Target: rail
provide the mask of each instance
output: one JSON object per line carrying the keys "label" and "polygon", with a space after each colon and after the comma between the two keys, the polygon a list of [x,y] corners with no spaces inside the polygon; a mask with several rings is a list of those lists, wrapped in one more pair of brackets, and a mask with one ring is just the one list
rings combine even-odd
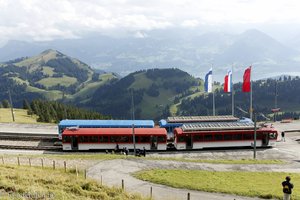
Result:
{"label": "rail", "polygon": [[62,151],[62,150],[61,146],[24,146],[8,145],[0,145],[0,149],[9,149],[26,150],[45,150],[58,151]]}

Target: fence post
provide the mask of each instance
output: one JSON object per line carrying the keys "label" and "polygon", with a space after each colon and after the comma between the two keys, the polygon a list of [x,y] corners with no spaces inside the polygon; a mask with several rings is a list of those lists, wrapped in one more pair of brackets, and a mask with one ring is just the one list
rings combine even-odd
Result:
{"label": "fence post", "polygon": [[102,174],[101,176],[101,187],[102,185]]}
{"label": "fence post", "polygon": [[77,164],[75,167],[76,167],[75,171],[76,169],[76,175],[78,178],[78,171]]}
{"label": "fence post", "polygon": [[152,199],[152,185],[150,188],[150,199]]}
{"label": "fence post", "polygon": [[187,200],[190,200],[190,193],[188,193],[187,196]]}
{"label": "fence post", "polygon": [[87,176],[87,170],[85,168],[84,173],[84,177],[86,180]]}
{"label": "fence post", "polygon": [[20,161],[19,157],[17,157],[18,165],[19,167],[20,165]]}
{"label": "fence post", "polygon": [[29,158],[29,165],[31,168],[31,158]]}
{"label": "fence post", "polygon": [[67,171],[66,166],[66,161],[64,161],[64,171],[66,172]]}
{"label": "fence post", "polygon": [[41,158],[41,163],[43,169],[44,167],[43,158]]}
{"label": "fence post", "polygon": [[2,164],[6,164],[4,162],[4,156],[2,156]]}
{"label": "fence post", "polygon": [[124,190],[124,180],[122,178],[122,190]]}
{"label": "fence post", "polygon": [[55,170],[55,161],[53,159],[53,170]]}

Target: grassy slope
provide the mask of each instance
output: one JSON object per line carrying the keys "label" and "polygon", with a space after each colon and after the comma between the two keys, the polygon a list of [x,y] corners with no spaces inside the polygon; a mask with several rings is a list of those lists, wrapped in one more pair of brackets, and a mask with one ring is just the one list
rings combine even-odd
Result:
{"label": "grassy slope", "polygon": [[[183,188],[211,192],[219,192],[246,196],[266,198],[282,198],[282,190],[281,183],[287,175],[292,176],[292,182],[296,185],[300,185],[300,174],[296,173],[261,172],[244,172],[240,171],[228,172],[230,171],[224,172],[205,171],[197,170],[165,170],[158,169],[154,170],[144,171],[135,174],[135,176],[141,179],[161,184],[179,188]],[[295,187],[293,194],[293,199],[300,199],[300,188]]]}
{"label": "grassy slope", "polygon": [[77,79],[76,78],[63,75],[63,77],[50,77],[42,79],[39,81],[37,82],[39,83],[45,86],[45,87],[49,87],[54,86],[58,84],[59,84],[63,86],[67,86],[67,87],[77,82]]}
{"label": "grassy slope", "polygon": [[[34,195],[46,195],[50,199],[63,199],[67,200],[95,199],[124,199],[139,200],[143,198],[138,195],[125,193],[119,188],[111,188],[101,185],[95,181],[89,180],[85,180],[82,176],[78,177],[73,173],[65,173],[61,170],[53,170],[45,168],[43,169],[35,167],[12,166],[2,165],[0,168],[1,173],[0,176],[1,199],[17,199],[23,195],[29,194]],[[40,199],[45,199],[40,196]]]}
{"label": "grassy slope", "polygon": [[[170,105],[170,109],[171,113],[176,113],[178,104],[173,105],[173,101],[177,94],[176,92],[169,90],[167,90],[161,87],[159,90],[160,95],[156,97],[152,97],[146,94],[144,95],[142,103],[136,107],[140,107],[142,112],[141,115],[147,118],[151,118],[155,117],[159,115],[158,113],[162,114],[161,113],[165,106]],[[156,78],[158,79],[154,81],[146,77],[145,72],[134,75],[136,76],[135,77],[135,82],[128,88],[141,89],[147,89],[154,83],[158,85],[163,85],[163,80],[160,79],[162,78]],[[194,91],[199,88],[202,92],[203,85],[202,87],[194,87],[190,88],[190,90]],[[196,93],[188,97],[194,96],[193,97],[200,95],[200,93]],[[186,78],[187,77],[181,77],[181,78],[177,78],[178,82],[182,78],[182,80]]]}
{"label": "grassy slope", "polygon": [[[182,100],[185,99],[189,98],[193,99],[198,96],[203,95],[204,89],[204,84],[203,80],[200,80],[200,85],[198,86],[194,86],[189,89],[194,92],[193,93],[193,94],[187,96],[180,99],[180,102],[176,104],[172,104],[170,107],[170,110],[171,116],[176,116],[177,110],[178,110],[178,106],[180,106]],[[201,92],[196,92],[197,89],[201,90],[199,91]]]}
{"label": "grassy slope", "polygon": [[62,91],[57,90],[53,90],[49,91],[45,90],[30,86],[28,86],[26,90],[28,92],[36,92],[42,94],[47,99],[51,101],[52,100],[54,100],[61,99],[63,95]]}
{"label": "grassy slope", "polygon": [[76,93],[73,95],[69,97],[72,98],[74,99],[77,98],[88,100],[91,96],[98,88],[106,83],[110,80],[114,78],[116,78],[112,73],[108,73],[106,74],[101,74],[99,77],[100,81],[88,83],[80,90]]}
{"label": "grassy slope", "polygon": [[[60,154],[43,154],[42,157],[45,158],[53,159],[70,160],[78,160],[76,159],[85,160],[100,160],[123,159],[135,159],[158,160],[164,160],[182,162],[206,163],[219,164],[243,164],[247,165],[252,164],[276,164],[280,165],[282,164],[286,164],[284,161],[280,160],[274,160],[240,159],[223,160],[219,159],[200,159],[178,158],[174,158],[160,157],[154,156],[140,157],[136,157],[132,155],[125,156],[121,154],[117,154],[95,153],[74,153],[68,152],[70,153]],[[25,154],[23,155],[19,154],[18,157],[22,157],[26,158],[30,157],[34,158],[38,157],[39,159],[42,155],[31,155]],[[8,154],[4,156],[7,157],[15,157],[17,156],[10,154]]]}
{"label": "grassy slope", "polygon": [[[37,117],[35,115],[31,116],[27,115],[27,110],[21,109],[14,109],[15,122],[18,123],[37,123]],[[11,109],[9,108],[0,108],[0,122],[2,123],[13,122],[12,118]]]}

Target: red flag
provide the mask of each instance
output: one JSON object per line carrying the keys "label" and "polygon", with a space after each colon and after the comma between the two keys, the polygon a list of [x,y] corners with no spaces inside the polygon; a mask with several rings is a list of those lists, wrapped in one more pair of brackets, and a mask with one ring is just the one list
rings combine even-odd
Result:
{"label": "red flag", "polygon": [[228,92],[228,74],[227,74],[224,79],[224,92]]}
{"label": "red flag", "polygon": [[243,82],[242,91],[245,92],[250,92],[251,88],[251,66],[249,67],[245,70],[243,78]]}

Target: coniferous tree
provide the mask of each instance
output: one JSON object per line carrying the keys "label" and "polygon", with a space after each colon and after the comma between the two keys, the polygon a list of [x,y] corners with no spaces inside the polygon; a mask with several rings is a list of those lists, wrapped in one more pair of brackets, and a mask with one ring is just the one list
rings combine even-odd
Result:
{"label": "coniferous tree", "polygon": [[6,99],[2,101],[3,108],[10,108],[10,104],[8,100],[6,100]]}

